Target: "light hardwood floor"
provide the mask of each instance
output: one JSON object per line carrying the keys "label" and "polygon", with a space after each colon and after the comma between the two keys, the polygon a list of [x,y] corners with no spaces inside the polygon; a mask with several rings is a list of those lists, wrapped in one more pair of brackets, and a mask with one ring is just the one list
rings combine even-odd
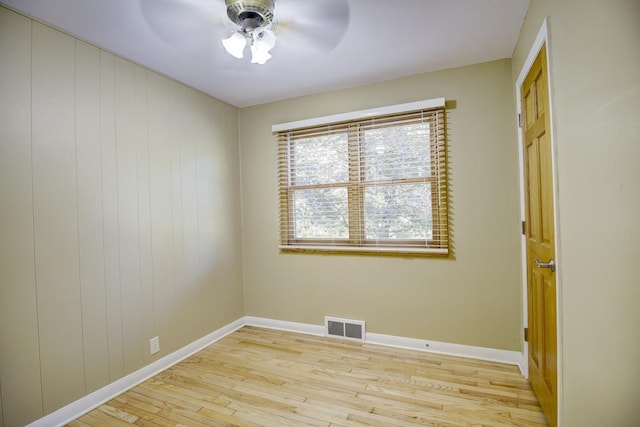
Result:
{"label": "light hardwood floor", "polygon": [[252,327],[244,327],[203,350],[70,423],[72,427],[91,426],[216,426],[220,425],[257,426],[417,426],[547,426],[539,404],[526,381],[515,366],[379,346]]}

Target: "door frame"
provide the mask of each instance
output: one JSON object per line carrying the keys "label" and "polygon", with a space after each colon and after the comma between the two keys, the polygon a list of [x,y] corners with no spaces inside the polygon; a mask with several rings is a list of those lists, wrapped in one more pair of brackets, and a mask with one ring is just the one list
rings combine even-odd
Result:
{"label": "door frame", "polygon": [[[556,311],[557,345],[557,415],[558,427],[562,427],[562,413],[563,369],[561,361],[563,357],[562,338],[562,261],[560,249],[558,184],[557,169],[557,157],[553,107],[553,97],[551,71],[551,62],[549,36],[547,19],[545,18],[516,80],[515,87],[517,117],[522,117],[521,104],[521,89],[525,79],[542,47],[545,46],[547,57],[547,69],[550,133],[554,213],[555,251],[557,266],[556,273]],[[521,234],[521,268],[522,290],[522,319],[523,329],[528,327],[527,259],[526,246],[526,237]],[[520,215],[521,221],[525,221],[524,155],[523,150],[523,132],[518,128],[519,185],[520,199]],[[528,380],[528,356],[529,346],[522,336],[522,345],[521,371]]]}

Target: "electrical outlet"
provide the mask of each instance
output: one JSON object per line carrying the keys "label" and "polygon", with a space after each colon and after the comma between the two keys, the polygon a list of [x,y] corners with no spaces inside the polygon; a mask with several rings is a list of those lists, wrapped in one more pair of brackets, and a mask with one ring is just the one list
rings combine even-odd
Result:
{"label": "electrical outlet", "polygon": [[150,354],[152,355],[160,351],[160,348],[159,337],[157,336],[150,339]]}

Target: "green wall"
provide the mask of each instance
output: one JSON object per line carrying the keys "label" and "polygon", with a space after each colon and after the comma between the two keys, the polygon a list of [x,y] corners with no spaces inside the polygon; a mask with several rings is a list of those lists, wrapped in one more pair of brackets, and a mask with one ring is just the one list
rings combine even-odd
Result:
{"label": "green wall", "polygon": [[[413,76],[362,87],[314,95],[241,109],[239,121],[242,181],[245,310],[248,315],[321,325],[326,315],[366,320],[368,332],[517,351],[521,349],[521,317],[520,240],[517,143],[510,59]],[[346,255],[280,254],[278,248],[278,206],[276,140],[271,131],[272,124],[444,96],[451,107],[447,110],[450,220],[454,254],[452,259],[379,257]]]}
{"label": "green wall", "polygon": [[544,18],[548,18],[554,136],[556,146],[559,229],[558,243],[561,351],[561,370],[560,420],[564,426],[633,426],[640,420],[640,312],[638,308],[640,300],[640,170],[640,46],[640,4],[637,0],[589,1],[566,0],[562,1],[532,0],[513,58],[513,78],[515,82]]}
{"label": "green wall", "polygon": [[[2,413],[6,427],[24,425],[136,370],[243,316],[239,179],[236,109],[166,78],[0,6],[0,384]],[[149,356],[149,338],[159,335],[162,352]]]}

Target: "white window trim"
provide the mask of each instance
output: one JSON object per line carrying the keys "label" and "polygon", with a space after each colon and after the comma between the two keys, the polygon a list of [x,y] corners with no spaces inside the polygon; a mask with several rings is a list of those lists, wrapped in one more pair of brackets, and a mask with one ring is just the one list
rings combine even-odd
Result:
{"label": "white window trim", "polygon": [[414,110],[427,109],[445,107],[445,97],[432,99],[380,107],[344,113],[324,116],[272,125],[272,132],[277,132],[306,127],[323,125],[325,124],[356,120],[366,118],[372,116],[377,116],[407,112]]}

